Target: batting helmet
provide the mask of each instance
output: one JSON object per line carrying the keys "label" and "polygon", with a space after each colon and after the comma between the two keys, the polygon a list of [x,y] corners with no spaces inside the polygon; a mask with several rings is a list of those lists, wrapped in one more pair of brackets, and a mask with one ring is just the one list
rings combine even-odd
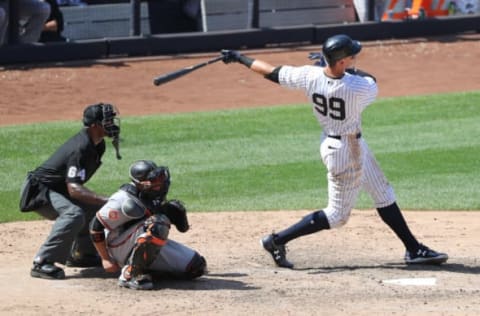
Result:
{"label": "batting helmet", "polygon": [[131,179],[142,192],[143,197],[151,199],[163,199],[168,192],[170,183],[170,174],[168,168],[163,166],[158,167],[153,161],[147,160],[138,160],[130,166],[129,174]]}
{"label": "batting helmet", "polygon": [[352,40],[349,36],[342,34],[330,37],[326,40],[322,48],[322,52],[326,59],[329,65],[333,65],[337,61],[341,59],[346,57],[355,55],[359,53],[362,47],[359,41]]}

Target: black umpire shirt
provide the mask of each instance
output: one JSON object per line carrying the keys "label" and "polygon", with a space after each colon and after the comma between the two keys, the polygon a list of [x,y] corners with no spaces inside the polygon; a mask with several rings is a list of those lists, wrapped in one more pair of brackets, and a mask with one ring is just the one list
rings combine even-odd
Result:
{"label": "black umpire shirt", "polygon": [[103,139],[99,144],[95,145],[90,138],[85,127],[81,131],[72,137],[65,143],[46,161],[32,173],[43,183],[53,190],[67,197],[69,196],[66,183],[74,183],[83,184],[88,181],[91,177],[101,165],[101,158],[105,151],[105,142]]}

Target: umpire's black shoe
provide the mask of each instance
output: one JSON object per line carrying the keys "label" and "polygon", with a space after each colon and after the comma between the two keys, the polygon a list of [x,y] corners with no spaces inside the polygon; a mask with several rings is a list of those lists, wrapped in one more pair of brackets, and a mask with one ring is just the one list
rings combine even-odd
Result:
{"label": "umpire's black shoe", "polygon": [[65,279],[65,274],[63,269],[57,266],[56,266],[52,263],[45,262],[41,263],[34,262],[31,271],[31,276],[33,277],[47,279]]}
{"label": "umpire's black shoe", "polygon": [[79,256],[72,256],[67,259],[65,265],[68,267],[83,267],[81,268],[90,267],[102,267],[102,263],[101,258],[97,255],[83,255]]}
{"label": "umpire's black shoe", "polygon": [[285,245],[277,245],[274,241],[275,234],[271,234],[269,235],[264,237],[261,241],[261,243],[264,249],[271,254],[272,257],[277,266],[287,268],[293,268],[294,265],[286,259],[286,252]]}
{"label": "umpire's black shoe", "polygon": [[405,256],[405,262],[408,264],[425,264],[438,265],[443,263],[448,260],[448,255],[445,253],[440,253],[433,250],[422,244],[420,244],[417,250],[411,252],[407,250]]}

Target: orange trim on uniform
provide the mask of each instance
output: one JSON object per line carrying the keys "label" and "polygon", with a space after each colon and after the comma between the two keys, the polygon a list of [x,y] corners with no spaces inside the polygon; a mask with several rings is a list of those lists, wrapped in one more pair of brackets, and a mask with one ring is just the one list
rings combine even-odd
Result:
{"label": "orange trim on uniform", "polygon": [[151,243],[158,246],[162,246],[166,244],[167,241],[159,238],[157,237],[152,236],[150,232],[147,232],[145,238],[144,236],[140,236],[137,240],[137,243],[141,244],[146,242]]}

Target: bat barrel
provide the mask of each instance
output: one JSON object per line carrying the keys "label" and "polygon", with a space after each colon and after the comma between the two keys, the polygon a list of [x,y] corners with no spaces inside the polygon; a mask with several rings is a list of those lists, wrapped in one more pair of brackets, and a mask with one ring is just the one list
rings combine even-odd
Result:
{"label": "bat barrel", "polygon": [[217,62],[223,59],[223,56],[219,56],[215,58],[208,61],[204,62],[175,71],[156,77],[153,81],[154,85],[158,86],[160,85],[176,79],[183,76],[196,70],[212,63]]}

